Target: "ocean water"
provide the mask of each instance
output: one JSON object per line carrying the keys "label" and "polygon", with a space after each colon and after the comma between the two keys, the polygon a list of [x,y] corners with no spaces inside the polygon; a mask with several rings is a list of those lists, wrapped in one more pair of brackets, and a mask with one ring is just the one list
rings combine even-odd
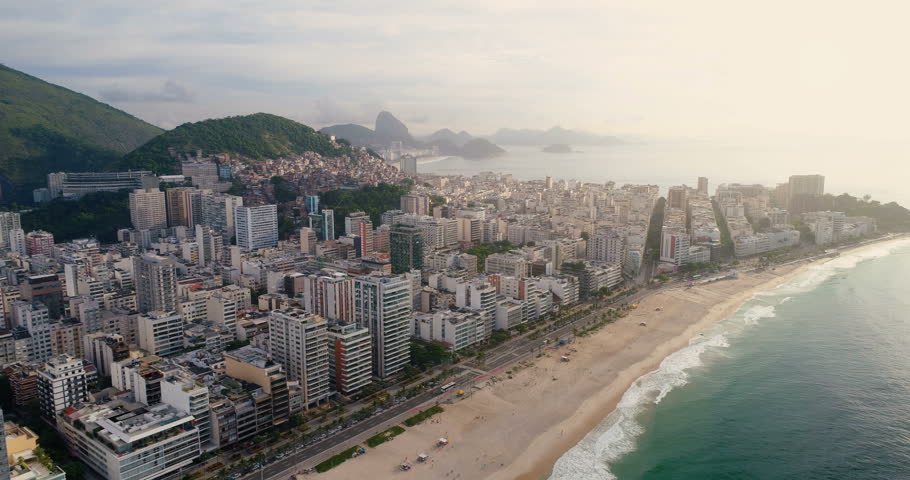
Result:
{"label": "ocean water", "polygon": [[758,294],[733,315],[694,339],[688,347],[668,357],[657,370],[639,379],[625,394],[616,410],[555,464],[551,480],[646,479],[650,480],[753,479],[910,479],[910,283],[910,239],[876,245],[817,266],[778,288]]}
{"label": "ocean water", "polygon": [[[678,142],[630,143],[610,146],[577,146],[579,152],[560,154],[543,153],[539,147],[505,146],[506,154],[495,158],[474,160],[450,157],[417,164],[419,172],[446,175],[471,175],[484,171],[510,173],[520,180],[542,179],[549,175],[558,178],[600,182],[613,181],[620,185],[627,183],[656,184],[663,188],[680,184],[695,185],[699,176],[709,176],[711,192],[720,183],[759,183],[771,186],[785,181],[793,174],[819,173],[826,175],[826,192],[837,194],[847,192],[860,197],[867,194],[882,202],[895,201],[906,205],[910,204],[910,190],[905,188],[904,179],[910,176],[910,165],[896,149],[877,154],[872,147],[857,148],[853,147],[833,148],[829,145],[821,149],[803,146],[747,146],[739,144],[686,141]],[[857,162],[862,162],[863,168],[856,168]]]}

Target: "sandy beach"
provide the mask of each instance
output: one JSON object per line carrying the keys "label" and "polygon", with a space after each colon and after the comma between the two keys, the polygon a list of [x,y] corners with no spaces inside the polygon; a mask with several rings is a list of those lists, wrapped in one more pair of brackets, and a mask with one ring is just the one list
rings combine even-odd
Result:
{"label": "sandy beach", "polygon": [[[445,412],[361,456],[319,476],[326,479],[379,478],[538,480],[546,478],[556,460],[576,444],[614,409],[628,387],[641,376],[656,369],[664,358],[689,344],[691,338],[733,313],[757,292],[773,288],[805,270],[814,263],[801,263],[763,272],[742,274],[736,280],[726,280],[690,288],[668,288],[649,296],[627,316],[586,337],[579,337],[570,345],[546,351],[545,356],[501,372],[465,399],[444,407]],[[415,465],[410,472],[401,472],[397,467],[406,459]],[[447,437],[451,443],[442,449],[434,446],[439,437]],[[432,458],[426,463],[414,462],[420,453],[428,453]],[[561,362],[560,357],[567,354],[570,362]]]}

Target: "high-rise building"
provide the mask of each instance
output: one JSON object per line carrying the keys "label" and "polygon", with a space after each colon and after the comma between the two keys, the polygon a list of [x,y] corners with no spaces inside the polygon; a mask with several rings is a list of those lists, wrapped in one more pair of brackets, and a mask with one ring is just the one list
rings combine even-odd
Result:
{"label": "high-rise building", "polygon": [[361,256],[368,255],[373,244],[373,226],[370,218],[365,212],[354,212],[345,218],[345,222],[346,234],[351,235],[356,235],[360,238],[361,246]]}
{"label": "high-rise building", "polygon": [[309,227],[302,227],[299,232],[300,249],[301,253],[312,255],[315,255],[316,250],[317,236],[315,230]]}
{"label": "high-rise building", "polygon": [[133,257],[133,276],[137,298],[137,306],[140,312],[146,313],[151,311],[168,312],[176,310],[177,306],[177,292],[176,263],[173,258],[160,256],[150,253],[146,253],[138,257]]}
{"label": "high-rise building", "polygon": [[133,227],[137,230],[159,230],[167,227],[167,213],[165,197],[165,193],[155,188],[134,189],[129,195],[130,216]]}
{"label": "high-rise building", "polygon": [[330,380],[334,390],[344,395],[352,395],[371,383],[372,367],[371,334],[369,330],[351,323],[337,323],[328,327],[328,335]]}
{"label": "high-rise building", "polygon": [[332,241],[336,239],[335,227],[334,210],[330,209],[323,209],[323,240],[328,241]]}
{"label": "high-rise building", "polygon": [[319,195],[309,195],[305,197],[305,206],[307,213],[319,213]]}
{"label": "high-rise building", "polygon": [[63,315],[64,311],[64,306],[63,297],[64,291],[62,283],[57,274],[45,274],[43,275],[33,275],[28,277],[20,286],[20,297],[24,300],[40,303],[47,307],[50,318],[57,319]]}
{"label": "high-rise building", "polygon": [[410,359],[409,339],[410,335],[410,315],[412,311],[411,288],[411,280],[404,276],[367,276],[354,279],[355,320],[358,326],[369,329],[372,340],[372,365],[374,374],[380,378],[388,378],[402,371]]}
{"label": "high-rise building", "polygon": [[421,228],[413,226],[403,225],[396,225],[392,227],[390,234],[390,254],[393,274],[404,273],[414,269],[423,269],[424,234]]}
{"label": "high-rise building", "polygon": [[788,191],[788,208],[790,212],[794,214],[803,213],[810,211],[821,210],[828,207],[820,205],[818,201],[824,196],[824,187],[825,177],[822,175],[794,175],[789,178]]}
{"label": "high-rise building", "polygon": [[85,335],[82,339],[83,347],[83,357],[90,362],[96,367],[99,377],[111,377],[111,363],[118,362],[129,358],[129,347],[123,340],[123,335],[96,332]]}
{"label": "high-rise building", "polygon": [[139,347],[151,354],[163,357],[177,354],[182,352],[184,348],[184,322],[180,315],[174,312],[151,311],[137,317],[137,330]]}
{"label": "high-rise building", "polygon": [[88,391],[86,374],[84,365],[81,359],[65,354],[49,359],[43,369],[38,372],[38,396],[40,409],[43,416],[52,423],[56,422],[57,414],[66,408],[82,401],[86,400]]}
{"label": "high-rise building", "polygon": [[587,259],[592,261],[603,262],[618,264],[623,264],[625,260],[625,243],[626,239],[623,235],[613,232],[605,232],[601,233],[597,233],[590,237],[587,243]]}
{"label": "high-rise building", "polygon": [[13,212],[0,212],[0,248],[5,247],[11,247],[10,232],[11,230],[21,229],[20,214]]}
{"label": "high-rise building", "polygon": [[401,173],[407,176],[417,176],[417,160],[415,156],[409,155],[405,155],[401,157],[400,164],[400,169]]}
{"label": "high-rise building", "polygon": [[319,240],[326,240],[325,216],[322,214],[314,213],[307,216],[308,226],[315,234]]}
{"label": "high-rise building", "polygon": [[678,266],[682,266],[689,262],[690,239],[689,235],[684,228],[668,227],[663,227],[661,234],[661,238],[660,261],[672,264]]}
{"label": "high-rise building", "polygon": [[177,226],[183,226],[191,228],[198,224],[202,223],[203,217],[203,212],[201,191],[193,187],[175,187],[166,190],[166,197],[168,225],[172,227]]}
{"label": "high-rise building", "polygon": [[456,288],[456,306],[463,308],[468,308],[480,312],[484,315],[485,325],[484,338],[489,338],[492,334],[495,322],[496,304],[497,293],[495,288],[487,283],[476,280],[472,282],[458,284]]}
{"label": "high-rise building", "polygon": [[239,349],[224,353],[226,375],[258,385],[271,396],[271,410],[270,420],[273,425],[281,425],[289,419],[289,395],[286,375],[282,370],[282,366],[269,358],[267,352],[251,346],[247,346]]}
{"label": "high-rise building", "polygon": [[84,405],[61,418],[61,431],[73,456],[82,460],[102,478],[109,480],[150,480],[175,476],[176,472],[192,463],[201,453],[199,420],[193,415],[182,411],[166,403],[144,406],[121,399],[114,399],[107,403]]}
{"label": "high-rise building", "polygon": [[210,447],[211,425],[209,410],[209,391],[206,386],[196,381],[188,372],[181,368],[176,368],[165,371],[165,376],[160,383],[161,389],[161,401],[183,413],[191,415],[195,418],[195,426],[199,431],[199,441],[203,448]]}
{"label": "high-rise building", "polygon": [[198,264],[206,266],[221,262],[224,245],[221,235],[216,229],[208,225],[197,224],[195,227],[195,242],[198,246]]}
{"label": "high-rise building", "polygon": [[37,301],[33,302],[20,300],[16,302],[14,314],[16,326],[25,328],[29,336],[27,355],[29,361],[38,362],[43,362],[52,356],[51,331],[51,322],[48,309],[45,305]]}
{"label": "high-rise building", "polygon": [[277,247],[278,243],[277,205],[270,204],[253,207],[235,207],[235,225],[237,245],[248,251],[263,248]]}
{"label": "high-rise building", "polygon": [[674,186],[669,188],[667,202],[667,208],[685,210],[687,209],[687,204],[688,188],[684,186]]}
{"label": "high-rise building", "polygon": [[307,312],[321,316],[329,321],[347,323],[352,322],[354,318],[353,303],[353,280],[345,274],[336,272],[331,274],[308,275],[303,278],[303,301],[304,307]]}
{"label": "high-rise building", "polygon": [[40,230],[32,231],[25,235],[25,239],[26,255],[50,255],[53,249],[54,243],[54,237],[52,233]]}
{"label": "high-rise building", "polygon": [[707,177],[698,177],[698,183],[697,192],[701,195],[707,196],[709,193],[709,183]]}
{"label": "high-rise building", "polygon": [[298,381],[303,391],[303,404],[307,409],[324,401],[330,396],[327,332],[327,321],[319,315],[308,314],[298,309],[288,309],[269,312],[269,332],[270,352],[274,360],[282,365],[289,381]]}
{"label": "high-rise building", "polygon": [[202,224],[209,225],[222,234],[222,239],[225,245],[231,244],[232,240],[235,236],[234,215],[234,209],[243,205],[243,197],[217,193],[207,190],[201,191],[202,205]]}
{"label": "high-rise building", "polygon": [[25,241],[25,232],[20,228],[13,229],[7,232],[7,239],[9,242],[8,246],[12,252],[22,255],[27,255],[27,249]]}
{"label": "high-rise building", "polygon": [[420,194],[408,194],[400,197],[400,208],[404,213],[419,215],[430,215],[430,201],[429,196]]}

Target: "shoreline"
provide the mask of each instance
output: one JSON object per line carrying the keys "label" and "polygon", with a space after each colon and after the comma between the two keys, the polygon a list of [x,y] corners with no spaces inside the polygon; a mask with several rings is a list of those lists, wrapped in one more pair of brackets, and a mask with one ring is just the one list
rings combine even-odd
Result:
{"label": "shoreline", "polygon": [[[540,480],[548,478],[556,461],[583,439],[612,413],[626,392],[640,377],[656,370],[665,358],[689,345],[692,338],[734,313],[758,293],[775,288],[814,266],[824,264],[834,258],[828,257],[811,261],[804,261],[766,271],[743,273],[738,279],[691,287],[668,287],[644,298],[636,310],[589,336],[576,338],[574,342],[495,376],[467,398],[450,405],[444,405],[446,412],[426,423],[409,429],[394,440],[319,476],[328,479],[340,479],[363,475],[403,478],[413,473],[397,471],[397,465],[422,453],[432,455],[428,464],[415,464],[416,478],[519,480]],[[895,240],[886,239],[842,250],[843,254]],[[451,444],[443,449],[433,448],[435,440],[442,436],[449,437]],[[570,356],[569,364],[559,361],[562,354]]]}

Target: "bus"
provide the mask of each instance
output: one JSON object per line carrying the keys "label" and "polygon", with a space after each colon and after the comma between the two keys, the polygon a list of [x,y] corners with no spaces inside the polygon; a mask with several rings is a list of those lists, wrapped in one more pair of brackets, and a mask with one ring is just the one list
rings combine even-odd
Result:
{"label": "bus", "polygon": [[451,382],[446,384],[441,387],[441,391],[444,393],[450,390],[456,386],[455,382]]}

